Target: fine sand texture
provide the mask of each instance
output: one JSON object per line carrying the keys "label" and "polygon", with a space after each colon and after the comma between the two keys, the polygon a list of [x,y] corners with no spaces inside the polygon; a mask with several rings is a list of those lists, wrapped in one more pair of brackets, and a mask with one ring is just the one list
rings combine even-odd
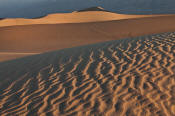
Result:
{"label": "fine sand texture", "polygon": [[18,115],[23,116],[35,116],[39,115],[44,116],[93,116],[167,116],[175,116],[175,32],[171,33],[166,33],[141,37],[111,41],[107,42],[84,46],[65,49],[27,57],[10,61],[0,63],[0,116],[14,116]]}

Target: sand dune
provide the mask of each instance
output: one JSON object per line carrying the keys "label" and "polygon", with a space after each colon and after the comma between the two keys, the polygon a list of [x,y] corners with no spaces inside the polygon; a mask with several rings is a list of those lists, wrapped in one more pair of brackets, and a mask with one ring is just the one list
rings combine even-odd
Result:
{"label": "sand dune", "polygon": [[62,24],[55,24],[35,25],[19,26],[5,27],[1,27],[0,30],[0,52],[42,52],[60,49],[73,47],[77,46],[90,44],[95,43],[102,42],[110,40],[114,40],[122,38],[133,37],[158,33],[167,32],[172,32],[175,30],[175,26],[174,19],[175,21],[175,16],[161,16],[159,17],[143,18],[112,21],[98,22],[84,23]]}
{"label": "sand dune", "polygon": [[85,12],[70,13],[64,14],[54,14],[44,17],[36,19],[4,19],[0,20],[0,52],[7,52],[13,54],[0,54],[0,62],[3,61],[17,58],[25,56],[31,54],[14,54],[17,53],[39,53],[54,50],[73,47],[77,46],[84,45],[101,42],[123,38],[134,37],[138,36],[158,33],[167,32],[171,32],[175,30],[175,22],[174,24],[175,16],[173,15],[166,15],[162,16],[158,15],[125,15],[108,12],[100,11],[93,11],[98,9],[93,9],[89,11],[91,9],[86,9]]}
{"label": "sand dune", "polygon": [[82,12],[91,11],[103,11],[108,12],[108,11],[101,7],[89,7],[91,8],[87,8],[80,10],[78,10],[78,12]]}
{"label": "sand dune", "polygon": [[38,54],[39,53],[26,53],[28,52],[24,53],[20,53],[10,52],[0,52],[0,62],[14,59],[27,56]]}
{"label": "sand dune", "polygon": [[[80,10],[79,12],[67,13],[63,13],[51,14],[47,16],[36,19],[26,19],[22,18],[10,19],[6,19],[0,20],[0,27],[8,26],[21,25],[41,24],[51,24],[68,23],[76,23],[93,22],[106,21],[115,20],[128,19],[135,18],[148,17],[163,16],[167,16],[165,15],[128,15],[120,14],[109,12],[101,11],[97,11],[98,8],[90,8],[88,9]],[[83,11],[85,12],[82,12]]]}
{"label": "sand dune", "polygon": [[97,115],[98,116],[124,116],[128,115],[153,116],[175,116],[175,106],[174,102],[175,98],[175,32],[171,33],[166,33],[149,36],[118,40],[91,45],[60,50],[58,51],[45,53],[11,61],[0,63],[0,116],[13,115],[33,115],[31,116],[40,115],[46,115],[87,116]]}

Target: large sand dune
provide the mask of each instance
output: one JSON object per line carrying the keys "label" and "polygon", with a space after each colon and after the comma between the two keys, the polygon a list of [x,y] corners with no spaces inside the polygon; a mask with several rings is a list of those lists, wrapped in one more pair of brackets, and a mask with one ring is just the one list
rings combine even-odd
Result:
{"label": "large sand dune", "polygon": [[34,116],[39,115],[61,115],[72,116],[76,115],[85,116],[90,116],[94,115],[101,116],[133,116],[137,115],[144,116],[175,116],[175,32],[173,33],[166,33],[149,36],[118,40],[86,46],[60,50],[61,51],[50,52],[11,61],[0,63],[0,115],[3,116],[9,115],[13,116],[15,115],[26,116],[30,115]]}
{"label": "large sand dune", "polygon": [[[84,45],[101,42],[123,38],[140,36],[142,35],[146,35],[165,32],[173,32],[175,29],[175,16],[171,15],[167,16],[161,16],[141,17],[138,15],[134,16],[130,15],[121,15],[113,13],[106,12],[100,11],[96,12],[95,11],[91,12],[83,12],[77,14],[75,13],[63,16],[68,16],[67,20],[76,22],[69,24],[50,24],[30,25],[14,26],[0,27],[0,50],[1,54],[0,57],[0,61],[7,60],[27,55],[31,55],[26,53],[39,53],[54,50],[73,47],[77,46]],[[56,21],[54,14],[44,18],[38,19],[30,19],[33,21],[37,20],[48,19],[47,21],[52,21],[52,19]],[[106,20],[101,22],[88,22],[80,23],[80,21],[85,21]],[[74,18],[70,20],[70,16],[71,17],[79,15],[81,20]],[[9,52],[13,54],[4,56],[2,55],[5,52]],[[86,13],[91,18],[86,20]],[[19,53],[14,55],[12,52]],[[114,21],[108,21],[114,18]],[[81,19],[81,15],[83,18]],[[19,23],[21,23],[20,21],[19,19]],[[80,14],[83,13],[83,15]]]}
{"label": "large sand dune", "polygon": [[[0,27],[8,26],[21,25],[41,24],[52,24],[69,23],[77,23],[94,22],[109,21],[113,20],[130,19],[137,18],[148,17],[165,16],[167,15],[131,15],[119,14],[110,12],[102,11],[95,11],[99,8],[94,7],[94,8],[85,9],[77,12],[69,13],[63,13],[51,14],[47,16],[42,17],[33,19],[16,18],[12,18],[2,19],[0,21]],[[85,12],[82,12],[83,11]]]}

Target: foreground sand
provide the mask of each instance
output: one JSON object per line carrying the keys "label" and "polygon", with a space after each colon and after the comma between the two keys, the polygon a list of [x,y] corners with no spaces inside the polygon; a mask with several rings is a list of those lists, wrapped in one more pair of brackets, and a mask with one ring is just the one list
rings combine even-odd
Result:
{"label": "foreground sand", "polygon": [[0,116],[11,115],[33,115],[31,116],[40,115],[61,115],[72,116],[76,115],[85,116],[89,116],[93,115],[102,116],[106,115],[111,116],[129,116],[133,115],[148,116],[175,116],[175,32],[173,33],[167,33],[150,36],[140,37],[128,39],[118,40],[108,42],[62,50],[28,57],[11,61],[0,63]]}
{"label": "foreground sand", "polygon": [[[21,55],[17,55],[11,52],[18,53],[40,53],[60,49],[67,48],[84,45],[101,42],[112,40],[116,40],[122,38],[134,37],[144,35],[166,32],[173,32],[175,29],[175,16],[163,16],[149,17],[129,19],[116,20],[112,21],[92,22],[81,23],[63,24],[56,24],[30,25],[16,26],[4,27],[0,27],[0,53],[7,52],[12,53],[12,55],[0,56],[0,61],[3,61],[16,58],[21,57]],[[110,16],[106,15],[106,12],[98,11],[101,12],[97,18],[97,13],[94,17],[93,21],[98,18],[103,20],[103,18],[108,17],[110,18]],[[29,55],[27,54],[23,54],[22,56]],[[95,11],[90,14],[96,13]],[[89,13],[87,12],[80,12],[83,13]],[[123,18],[129,18],[128,16]],[[37,19],[31,19],[34,20],[39,20]],[[81,16],[86,16],[85,14]],[[53,18],[54,20],[54,15]]]}

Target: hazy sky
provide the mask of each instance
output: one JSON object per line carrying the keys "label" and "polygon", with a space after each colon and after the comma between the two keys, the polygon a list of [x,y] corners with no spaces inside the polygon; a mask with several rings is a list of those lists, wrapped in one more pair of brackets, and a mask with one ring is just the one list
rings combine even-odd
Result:
{"label": "hazy sky", "polygon": [[29,17],[27,18],[34,17],[39,17],[45,15],[49,13],[64,12],[71,12],[76,10],[80,10],[85,8],[97,6],[101,6],[107,10],[120,13],[131,14],[142,14],[147,13],[145,14],[160,13],[175,13],[175,9],[174,4],[175,4],[175,0],[0,0],[0,18],[9,17]]}

